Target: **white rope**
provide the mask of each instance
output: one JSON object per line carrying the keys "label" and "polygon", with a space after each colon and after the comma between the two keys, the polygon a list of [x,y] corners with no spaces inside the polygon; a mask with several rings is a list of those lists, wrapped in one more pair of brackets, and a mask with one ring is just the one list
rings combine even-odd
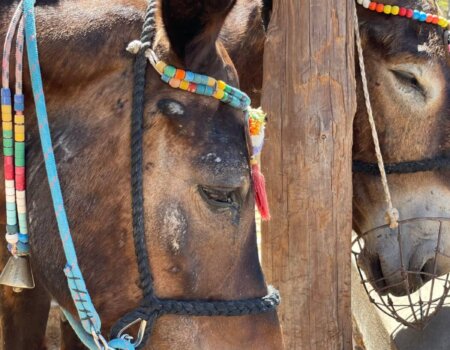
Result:
{"label": "white rope", "polygon": [[365,103],[374,143],[377,162],[380,172],[384,192],[385,200],[388,206],[386,213],[386,218],[387,222],[391,228],[398,228],[399,213],[397,209],[393,207],[391,195],[387,179],[383,158],[380,147],[379,140],[372,109],[368,87],[361,40],[359,28],[359,24],[356,6],[355,3],[354,10],[355,36],[362,81]]}

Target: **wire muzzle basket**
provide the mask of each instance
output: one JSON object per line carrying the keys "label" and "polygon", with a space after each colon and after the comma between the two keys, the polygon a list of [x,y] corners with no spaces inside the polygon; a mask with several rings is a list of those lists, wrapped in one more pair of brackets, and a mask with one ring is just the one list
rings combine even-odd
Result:
{"label": "wire muzzle basket", "polygon": [[[416,218],[400,221],[398,228],[392,229],[387,225],[377,227],[357,236],[352,243],[352,251],[361,280],[371,302],[381,311],[405,326],[420,330],[425,328],[435,314],[445,306],[450,306],[450,273],[443,274],[438,271],[438,262],[446,260],[450,267],[450,256],[443,250],[443,235],[450,231],[450,218]],[[418,270],[411,269],[404,256],[406,232],[412,227],[421,228],[424,224],[433,227],[429,242],[433,242],[434,249],[433,258],[426,262],[423,268]],[[374,242],[383,235],[388,236],[395,244],[394,251],[397,255],[398,267],[386,275],[375,276],[368,266],[368,257],[377,255],[368,251],[367,242]]]}

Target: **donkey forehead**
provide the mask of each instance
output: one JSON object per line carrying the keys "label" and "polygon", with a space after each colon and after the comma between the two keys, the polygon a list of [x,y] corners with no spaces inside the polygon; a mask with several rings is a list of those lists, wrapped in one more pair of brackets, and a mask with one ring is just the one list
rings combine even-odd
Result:
{"label": "donkey forehead", "polygon": [[244,137],[244,112],[233,108],[211,98],[198,96],[187,93],[177,94],[167,97],[162,97],[156,101],[156,112],[171,125],[174,133],[192,139],[192,141],[198,144],[216,144],[237,143],[241,148]]}

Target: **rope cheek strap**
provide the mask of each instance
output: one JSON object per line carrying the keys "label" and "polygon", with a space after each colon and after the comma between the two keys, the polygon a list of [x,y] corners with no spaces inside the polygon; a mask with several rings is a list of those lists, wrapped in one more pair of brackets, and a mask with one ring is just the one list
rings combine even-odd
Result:
{"label": "rope cheek strap", "polygon": [[386,213],[386,218],[387,222],[392,229],[398,227],[399,213],[397,209],[393,207],[391,195],[389,187],[380,146],[372,108],[370,100],[370,95],[368,90],[368,86],[365,68],[363,52],[359,29],[359,24],[356,6],[354,8],[354,23],[355,35],[358,57],[360,68],[364,95],[367,112],[376,154],[377,162],[380,174],[386,203],[388,207]]}

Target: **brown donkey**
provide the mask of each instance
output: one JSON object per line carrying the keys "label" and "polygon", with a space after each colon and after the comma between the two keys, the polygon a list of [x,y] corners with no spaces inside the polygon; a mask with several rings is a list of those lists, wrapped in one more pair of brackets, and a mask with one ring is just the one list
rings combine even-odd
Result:
{"label": "brown donkey", "polygon": [[[450,272],[450,221],[442,221],[440,242],[438,246],[439,222],[422,218],[437,217],[450,219],[450,120],[449,116],[450,98],[450,55],[444,42],[443,29],[438,26],[401,17],[376,13],[357,5],[370,97],[378,130],[382,153],[391,173],[387,175],[394,205],[400,212],[400,220],[419,219],[402,225],[402,259],[399,253],[398,236],[388,229],[379,230],[365,237],[365,248],[360,260],[370,279],[381,279],[376,286],[382,294],[404,295],[421,287],[433,274],[440,275]],[[354,228],[359,234],[385,224],[384,212],[386,208],[379,174],[370,174],[366,171],[354,173]],[[375,155],[360,78],[358,82],[358,107],[354,125],[354,159],[370,163],[376,163]],[[383,3],[439,14],[433,0],[414,1],[410,0],[390,0]],[[401,264],[409,271],[407,288],[400,270]]]}
{"label": "brown donkey", "polygon": [[[132,58],[124,49],[130,41],[139,37],[146,6],[146,0],[114,0],[101,3],[90,0],[38,0],[36,12],[41,65],[56,157],[70,223],[81,269],[106,331],[121,317],[138,306],[142,298],[131,231],[130,144],[129,130],[132,95]],[[264,296],[268,292],[258,260],[254,216],[254,202],[242,113],[213,99],[172,89],[161,81],[154,70],[147,71],[144,144],[144,189],[146,236],[157,297],[174,299],[233,300]],[[157,51],[161,58],[172,65],[212,76],[244,89],[258,105],[261,82],[264,35],[260,1],[197,1],[163,0],[158,13]],[[8,287],[1,287],[1,348],[10,350],[45,349],[44,335],[51,298],[76,315],[63,271],[65,261],[59,240],[42,157],[33,106],[28,103],[27,174],[31,255],[37,288],[16,294]],[[147,349],[282,349],[282,340],[277,314],[272,313],[234,318],[163,316],[157,322]],[[18,1],[3,1],[0,5],[0,37],[4,38],[7,25]],[[62,350],[84,348],[64,326]],[[1,244],[3,265],[9,255]],[[25,95],[30,96],[30,84],[25,86]],[[0,217],[5,224],[3,201]]]}

